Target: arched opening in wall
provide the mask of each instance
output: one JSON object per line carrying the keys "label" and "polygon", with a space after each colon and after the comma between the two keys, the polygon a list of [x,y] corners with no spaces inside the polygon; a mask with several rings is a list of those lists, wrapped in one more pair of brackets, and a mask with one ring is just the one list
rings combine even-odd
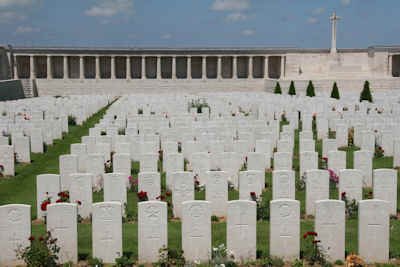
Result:
{"label": "arched opening in wall", "polygon": [[30,57],[28,56],[17,56],[16,59],[17,68],[18,78],[23,79],[29,79],[30,77]]}
{"label": "arched opening in wall", "polygon": [[102,56],[104,57],[99,57],[100,71],[100,78],[103,79],[110,79],[111,77],[111,57],[106,57]]}
{"label": "arched opening in wall", "polygon": [[198,79],[202,78],[202,57],[192,57],[191,60],[191,77],[194,79]]}
{"label": "arched opening in wall", "polygon": [[275,79],[279,79],[281,75],[281,65],[282,57],[280,56],[270,56],[268,59],[268,78]]}
{"label": "arched opening in wall", "polygon": [[52,78],[56,79],[60,79],[63,78],[64,74],[63,63],[63,57],[59,56],[53,56],[55,57],[51,57],[51,70]]}
{"label": "arched opening in wall", "polygon": [[176,57],[176,75],[178,79],[186,79],[187,77],[187,57]]}
{"label": "arched opening in wall", "polygon": [[126,75],[126,57],[115,57],[115,74],[117,79],[123,79],[127,78]]}
{"label": "arched opening in wall", "polygon": [[68,57],[68,70],[69,78],[74,79],[78,79],[80,75],[80,68],[79,57],[75,56],[72,56]]}
{"label": "arched opening in wall", "polygon": [[264,78],[265,68],[265,57],[261,56],[256,56],[254,57],[253,58],[253,78]]}
{"label": "arched opening in wall", "polygon": [[233,65],[233,61],[232,57],[228,56],[226,56],[221,58],[221,64],[222,78],[227,79],[231,79],[233,75],[232,69]]}
{"label": "arched opening in wall", "polygon": [[218,58],[216,57],[207,57],[206,60],[206,74],[208,79],[215,79],[217,78],[218,66]]}
{"label": "arched opening in wall", "polygon": [[157,77],[157,57],[146,57],[145,60],[145,66],[146,74],[146,78],[151,79],[156,79]]}
{"label": "arched opening in wall", "polygon": [[400,55],[393,55],[392,58],[392,76],[395,77],[400,77]]}
{"label": "arched opening in wall", "polygon": [[237,58],[237,76],[239,79],[243,79],[248,78],[248,74],[249,74],[248,70],[249,62],[249,58],[247,57],[242,57],[242,56]]}
{"label": "arched opening in wall", "polygon": [[34,56],[35,76],[39,79],[47,78],[47,56]]}
{"label": "arched opening in wall", "polygon": [[[87,56],[85,57],[83,57],[84,69],[84,78],[87,79],[94,79],[96,75],[95,58],[96,57]],[[100,70],[101,68],[101,63],[100,65]]]}
{"label": "arched opening in wall", "polygon": [[131,75],[132,79],[141,79],[142,77],[142,58],[140,57],[132,57],[130,58],[131,68]]}
{"label": "arched opening in wall", "polygon": [[171,79],[172,77],[172,57],[161,57],[161,75],[162,79]]}

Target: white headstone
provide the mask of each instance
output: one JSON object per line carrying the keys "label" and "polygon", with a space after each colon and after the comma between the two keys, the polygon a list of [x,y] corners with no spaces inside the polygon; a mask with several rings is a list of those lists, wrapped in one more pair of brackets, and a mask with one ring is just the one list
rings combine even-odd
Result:
{"label": "white headstone", "polygon": [[276,171],[273,171],[272,180],[272,184],[273,188],[272,193],[272,199],[280,199],[284,198],[289,199],[295,199],[295,175],[294,171],[290,170],[280,170]]}
{"label": "white headstone", "polygon": [[17,204],[11,204],[7,205],[0,206],[0,252],[0,266],[14,266],[22,264],[22,262],[17,260],[16,255],[16,250],[20,247],[26,248],[29,245],[30,241],[28,240],[31,234],[31,206],[27,205]]}
{"label": "white headstone", "polygon": [[284,199],[279,199],[277,200],[272,200],[270,203],[270,256],[277,257],[291,261],[299,257],[300,247],[300,202],[296,200]]}
{"label": "white headstone", "polygon": [[41,128],[32,128],[30,132],[30,138],[31,152],[34,153],[43,153],[44,151],[43,141],[42,130]]}
{"label": "white headstone", "polygon": [[102,188],[103,182],[103,176],[105,172],[104,159],[104,155],[100,154],[88,154],[86,165],[86,172],[92,174],[92,187],[96,188],[98,190]]}
{"label": "white headstone", "polygon": [[336,139],[331,139],[325,138],[327,139],[323,139],[322,152],[322,157],[328,157],[328,152],[331,151],[336,151],[338,147],[337,144]]}
{"label": "white headstone", "polygon": [[99,258],[105,263],[115,263],[115,259],[122,256],[122,207],[120,202],[101,202],[93,204],[92,231],[92,235],[93,257]]}
{"label": "white headstone", "polygon": [[170,174],[174,176],[173,181],[174,183],[172,191],[173,212],[175,217],[182,218],[182,202],[187,201],[194,200],[194,187],[193,172],[175,172],[175,173]]}
{"label": "white headstone", "polygon": [[70,177],[71,181],[70,188],[69,193],[70,191],[70,202],[73,203],[80,203],[80,205],[78,204],[78,214],[83,218],[89,218],[92,212],[92,183],[93,175],[84,173],[77,173],[75,174],[71,174]]}
{"label": "white headstone", "polygon": [[362,175],[361,171],[352,169],[342,169],[339,173],[339,199],[341,199],[342,192],[343,194],[344,192],[348,201],[352,201],[354,198],[357,202],[361,200],[362,200]]}
{"label": "white headstone", "polygon": [[52,237],[57,239],[57,244],[60,248],[60,251],[58,253],[58,262],[62,264],[64,263],[71,262],[76,264],[78,261],[78,240],[77,217],[77,205],[69,203],[56,203],[48,206],[47,215],[47,231],[51,231]]}
{"label": "white headstone", "polygon": [[157,172],[158,170],[158,154],[142,154],[140,157],[140,172]]}
{"label": "white headstone", "polygon": [[64,190],[69,190],[70,184],[70,174],[79,172],[78,171],[78,157],[75,155],[69,154],[71,155],[63,155],[59,156],[59,167],[61,182],[61,188],[64,192]]}
{"label": "white headstone", "polygon": [[159,252],[161,248],[168,247],[168,230],[167,223],[168,215],[166,202],[153,201],[138,202],[138,257],[140,263],[148,263],[157,262],[159,259]]}
{"label": "white headstone", "polygon": [[373,179],[373,193],[374,199],[386,200],[389,204],[389,210],[391,215],[397,215],[397,171],[392,169],[375,169]]}
{"label": "white headstone", "polygon": [[14,149],[16,154],[16,158],[17,162],[26,163],[30,163],[30,142],[29,137],[23,136],[18,136],[15,138]]}
{"label": "white headstone", "polygon": [[211,257],[211,214],[210,203],[207,201],[187,201],[182,204],[182,248],[184,248],[184,257],[189,262],[207,262]]}
{"label": "white headstone", "polygon": [[46,212],[41,210],[41,203],[48,198],[50,198],[51,202],[54,203],[56,202],[58,198],[58,194],[61,190],[60,179],[60,175],[54,174],[43,174],[37,176],[36,181],[37,203],[36,201],[37,207],[37,218],[43,219],[42,218],[46,215]]}
{"label": "white headstone", "polygon": [[155,200],[160,196],[161,192],[161,186],[160,173],[156,172],[140,172],[138,175],[138,189],[139,193],[141,191],[146,192],[149,200]]}
{"label": "white headstone", "polygon": [[292,155],[289,153],[281,152],[278,152],[274,153],[274,163],[273,161],[274,166],[274,170],[292,170]]}
{"label": "white headstone", "polygon": [[15,163],[14,150],[13,146],[6,145],[4,146],[0,146],[0,165],[2,165],[4,170],[4,172],[3,172],[5,176],[14,176],[15,174]]}
{"label": "white headstone", "polygon": [[389,205],[386,201],[380,200],[363,200],[359,202],[358,213],[358,254],[368,263],[378,263],[387,262],[389,259],[389,225],[390,227],[389,218]]}
{"label": "white headstone", "polygon": [[236,261],[243,262],[251,261],[256,259],[256,241],[257,239],[256,234],[257,216],[256,214],[257,210],[255,201],[241,200],[236,200],[234,201],[229,201],[228,204],[227,227],[227,247],[228,251],[232,251]]}
{"label": "white headstone", "polygon": [[247,155],[247,170],[254,170],[261,171],[265,172],[265,169],[269,169],[271,167],[270,160],[271,162],[270,158],[267,158],[267,155],[263,153],[251,152],[250,151]]}
{"label": "white headstone", "polygon": [[[131,175],[131,170],[132,166],[130,156],[129,154],[121,154],[115,153],[113,156],[113,172],[122,173],[126,174],[126,178],[127,177]],[[127,183],[129,182],[128,179],[125,179],[126,184]]]}
{"label": "white headstone", "polygon": [[318,169],[318,153],[316,152],[310,151],[307,151],[300,153],[300,175],[303,175],[306,171],[311,170]]}
{"label": "white headstone", "polygon": [[112,201],[116,201],[121,202],[123,210],[123,214],[124,213],[126,204],[127,204],[127,191],[126,187],[127,175],[124,173],[108,173],[104,175],[104,201],[108,202]]}
{"label": "white headstone", "polygon": [[372,185],[372,178],[373,158],[373,152],[360,150],[361,151],[355,151],[354,154],[354,169],[360,170],[362,172],[363,176],[363,185],[369,187],[373,186]]}
{"label": "white headstone", "polygon": [[318,235],[317,239],[321,241],[320,245],[329,261],[334,262],[337,260],[343,261],[345,256],[345,202],[338,200],[318,200],[315,204],[315,230]]}
{"label": "white headstone", "polygon": [[81,172],[85,172],[86,170],[87,151],[87,145],[82,143],[77,143],[75,144],[71,144],[71,154],[76,155],[77,155],[78,159],[78,171]]}
{"label": "white headstone", "polygon": [[345,169],[346,169],[346,152],[342,151],[329,151],[328,154],[328,169],[330,169],[333,171],[338,175],[340,170]]}
{"label": "white headstone", "polygon": [[207,173],[206,196],[206,200],[210,202],[212,214],[220,217],[222,216],[226,217],[227,212],[228,190],[228,173],[223,171],[209,171]]}
{"label": "white headstone", "polygon": [[258,196],[261,194],[265,184],[265,173],[260,171],[241,171],[239,174],[239,199],[244,200],[252,200],[251,195],[252,191],[253,192]]}
{"label": "white headstone", "polygon": [[311,215],[315,215],[315,202],[319,200],[329,199],[329,175],[328,171],[324,170],[310,170],[306,172],[306,214]]}

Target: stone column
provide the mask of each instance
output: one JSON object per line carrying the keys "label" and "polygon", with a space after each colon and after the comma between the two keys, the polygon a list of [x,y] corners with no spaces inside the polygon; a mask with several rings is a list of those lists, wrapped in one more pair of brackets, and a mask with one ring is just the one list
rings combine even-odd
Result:
{"label": "stone column", "polygon": [[68,61],[68,56],[64,56],[63,59],[63,77],[64,79],[68,79],[69,77]]}
{"label": "stone column", "polygon": [[17,60],[17,56],[14,56],[14,66],[13,64],[14,70],[14,79],[18,79],[19,78],[18,75],[18,69]]}
{"label": "stone column", "polygon": [[80,66],[80,79],[84,79],[85,78],[84,75],[84,63],[83,56],[80,56],[79,58],[80,62],[79,60]]}
{"label": "stone column", "polygon": [[202,59],[202,78],[203,80],[207,78],[207,69],[206,60],[206,56],[203,56]]}
{"label": "stone column", "polygon": [[95,75],[96,79],[100,79],[100,60],[99,56],[96,56],[95,59]]}
{"label": "stone column", "polygon": [[35,79],[36,77],[35,72],[34,57],[33,55],[30,55],[30,79]]}
{"label": "stone column", "polygon": [[233,79],[237,79],[237,56],[233,56],[232,72],[232,77]]}
{"label": "stone column", "polygon": [[270,78],[267,76],[269,75],[269,71],[268,58],[270,57],[266,56],[264,58],[264,78],[266,79]]}
{"label": "stone column", "polygon": [[51,60],[51,56],[48,55],[47,58],[47,79],[52,79],[52,71]]}
{"label": "stone column", "polygon": [[157,79],[161,79],[161,56],[157,56]]}
{"label": "stone column", "polygon": [[217,63],[217,79],[222,79],[222,57],[220,56],[218,56]]}
{"label": "stone column", "polygon": [[141,61],[141,79],[146,79],[146,71],[145,62],[146,64],[145,60],[145,56],[142,56]]}
{"label": "stone column", "polygon": [[172,59],[172,79],[176,79],[176,56],[173,56]]}
{"label": "stone column", "polygon": [[126,59],[126,79],[130,80],[131,78],[131,65],[130,56],[127,56]]}
{"label": "stone column", "polygon": [[191,75],[191,56],[188,56],[187,59],[187,79],[191,80],[192,76]]}
{"label": "stone column", "polygon": [[248,79],[252,79],[253,77],[253,58],[254,57],[250,56],[248,58]]}
{"label": "stone column", "polygon": [[116,79],[116,67],[115,56],[111,56],[111,79]]}
{"label": "stone column", "polygon": [[281,59],[281,73],[280,78],[283,78],[285,73],[285,56],[282,56]]}

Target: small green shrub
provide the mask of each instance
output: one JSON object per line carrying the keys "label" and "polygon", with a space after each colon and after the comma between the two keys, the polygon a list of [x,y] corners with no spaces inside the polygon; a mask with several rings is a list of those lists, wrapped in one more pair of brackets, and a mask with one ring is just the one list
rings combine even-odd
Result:
{"label": "small green shrub", "polygon": [[363,89],[360,95],[360,102],[365,101],[373,102],[372,93],[371,95],[370,85],[369,81],[365,81]]}
{"label": "small green shrub", "polygon": [[331,92],[331,96],[330,96],[331,98],[340,99],[340,95],[338,87],[336,82],[334,82],[333,87]]}
{"label": "small green shrub", "polygon": [[58,254],[61,248],[57,244],[57,239],[51,237],[51,232],[47,232],[44,236],[36,237],[32,236],[28,238],[30,242],[29,246],[20,248],[16,251],[18,259],[24,261],[28,267],[57,267]]}
{"label": "small green shrub", "polygon": [[68,118],[68,125],[73,126],[77,124],[76,122],[76,118],[73,116],[69,115]]}
{"label": "small green shrub", "polygon": [[306,96],[313,97],[315,96],[315,89],[313,84],[311,80],[310,80],[308,84],[306,92]]}
{"label": "small green shrub", "polygon": [[296,95],[296,91],[294,83],[294,81],[291,81],[289,88],[288,94],[294,96],[292,95]]}
{"label": "small green shrub", "polygon": [[90,257],[88,260],[88,266],[93,267],[103,267],[104,265],[102,260],[98,258],[94,258]]}
{"label": "small green shrub", "polygon": [[129,267],[133,266],[134,262],[134,261],[126,256],[121,256],[123,257],[117,258],[115,259],[116,265],[114,266],[119,267]]}
{"label": "small green shrub", "polygon": [[277,82],[275,87],[274,90],[274,94],[282,94],[282,92],[281,87],[279,82]]}
{"label": "small green shrub", "polygon": [[219,218],[215,215],[212,215],[211,220],[213,222],[219,222]]}

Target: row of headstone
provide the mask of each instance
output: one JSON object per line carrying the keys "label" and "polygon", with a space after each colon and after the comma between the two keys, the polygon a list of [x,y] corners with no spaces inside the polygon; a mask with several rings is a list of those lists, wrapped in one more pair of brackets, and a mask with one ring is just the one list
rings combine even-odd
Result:
{"label": "row of headstone", "polygon": [[[389,258],[389,204],[382,200],[361,200],[359,204],[359,235],[358,250],[361,257],[367,262],[387,262]],[[271,200],[270,207],[270,237],[269,241],[270,255],[288,260],[294,260],[300,257],[300,204],[297,200],[285,199]],[[209,201],[185,201],[182,205],[182,245],[185,259],[189,262],[207,262],[211,256],[211,206]],[[115,263],[115,259],[121,257],[123,248],[122,235],[122,206],[120,202],[101,202],[93,205],[92,230],[92,251],[93,257],[100,258],[106,263]],[[244,200],[228,201],[227,230],[227,247],[235,256],[235,261],[243,262],[256,259],[256,237],[257,233],[256,212],[256,205],[254,201]],[[156,262],[159,258],[159,250],[164,247],[168,247],[167,206],[165,202],[155,201],[147,201],[138,203],[138,242],[139,262],[144,263]],[[335,200],[320,200],[315,203],[315,231],[322,247],[329,261],[343,260],[345,255],[345,205],[343,201]],[[18,247],[28,245],[31,232],[30,217],[30,206],[26,205],[11,204],[0,206],[0,234],[2,242],[0,244],[0,265],[11,265],[17,263],[16,254]],[[78,235],[77,230],[77,205],[69,203],[56,203],[48,206],[47,217],[47,229],[57,241],[61,249],[59,253],[59,263],[77,262]]]}

